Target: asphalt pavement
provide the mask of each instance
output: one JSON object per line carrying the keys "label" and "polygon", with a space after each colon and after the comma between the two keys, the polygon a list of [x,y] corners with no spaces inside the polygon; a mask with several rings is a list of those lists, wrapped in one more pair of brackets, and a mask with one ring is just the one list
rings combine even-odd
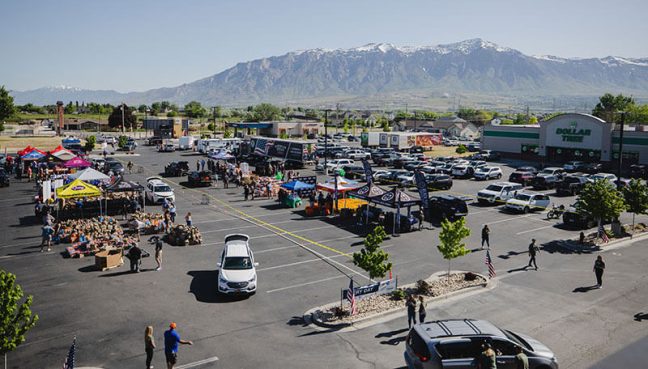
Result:
{"label": "asphalt pavement", "polygon": [[[126,266],[105,272],[93,271],[94,258],[64,259],[59,245],[52,253],[39,253],[40,227],[33,221],[33,184],[13,182],[11,187],[0,190],[0,267],[16,274],[25,291],[35,297],[33,309],[42,318],[22,346],[8,355],[9,368],[59,368],[75,335],[77,339],[77,365],[104,368],[141,368],[144,364],[143,328],[153,324],[158,347],[153,365],[164,368],[162,332],[174,320],[182,337],[194,341],[194,346],[181,346],[179,360],[183,368],[395,368],[402,367],[406,319],[397,319],[352,332],[321,331],[307,325],[301,317],[309,308],[340,300],[340,291],[348,286],[348,275],[361,284],[369,281],[366,273],[353,265],[350,255],[361,249],[364,230],[331,217],[306,218],[302,210],[284,208],[267,198],[244,201],[241,187],[192,189],[179,185],[184,179],[168,178],[176,193],[179,220],[189,211],[203,235],[203,246],[181,247],[165,246],[163,269],[156,273],[154,259],[145,258],[143,274],[129,274]],[[508,214],[499,207],[470,205],[466,224],[473,230],[466,244],[475,252],[453,261],[451,268],[485,273],[484,253],[479,246],[481,226],[488,223],[491,230],[491,253],[497,273],[496,288],[483,293],[438,303],[428,308],[428,319],[461,318],[481,318],[537,338],[556,352],[561,368],[613,368],[617,355],[646,358],[645,351],[630,349],[645,340],[645,321],[633,321],[634,314],[646,310],[646,241],[602,253],[608,264],[603,290],[587,289],[595,283],[592,268],[595,254],[579,254],[560,247],[558,240],[576,237],[579,232],[560,228],[560,220],[547,220],[545,213]],[[439,228],[428,224],[425,230],[387,239],[383,245],[394,265],[394,274],[401,283],[411,283],[448,267],[437,250]],[[239,232],[251,235],[250,243],[258,263],[259,292],[248,298],[226,298],[216,293],[217,263],[226,234]],[[160,174],[168,160],[189,160],[191,169],[201,157],[190,152],[156,153],[151,147],[139,147],[137,156],[119,158],[135,162],[135,173],[125,176],[142,184],[148,176]],[[538,271],[519,269],[527,263],[526,249],[531,238],[536,238],[541,247]],[[492,181],[456,180],[450,193],[472,195]],[[573,204],[574,197],[551,197],[556,204]],[[147,206],[147,211],[161,211],[159,206]],[[152,246],[143,242],[143,247],[152,252]],[[512,168],[504,166],[505,178]],[[624,214],[622,220],[628,221],[632,215]]]}

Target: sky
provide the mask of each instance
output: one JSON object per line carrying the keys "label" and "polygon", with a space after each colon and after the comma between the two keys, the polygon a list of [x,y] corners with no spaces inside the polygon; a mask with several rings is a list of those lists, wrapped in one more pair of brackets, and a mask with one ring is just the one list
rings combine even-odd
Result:
{"label": "sky", "polygon": [[11,90],[26,90],[49,86],[65,85],[88,89],[112,89],[123,92],[175,86],[213,75],[242,62],[304,49],[321,48],[329,49],[350,48],[372,43],[386,42],[401,46],[424,46],[451,43],[478,37],[532,55],[553,55],[563,57],[648,57],[648,23],[644,19],[648,11],[648,0],[286,0],[1,0],[0,5],[0,84]]}

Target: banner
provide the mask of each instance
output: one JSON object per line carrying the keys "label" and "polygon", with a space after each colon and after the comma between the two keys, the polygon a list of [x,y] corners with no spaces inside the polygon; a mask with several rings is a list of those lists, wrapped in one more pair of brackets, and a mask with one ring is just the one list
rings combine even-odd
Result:
{"label": "banner", "polygon": [[51,180],[46,180],[42,182],[42,199],[44,203],[49,199],[51,198],[52,194],[52,184]]}
{"label": "banner", "polygon": [[370,185],[372,184],[372,179],[373,181],[372,174],[372,170],[371,166],[367,160],[363,158],[362,162],[364,170],[364,172],[367,184]]}
{"label": "banner", "polygon": [[421,198],[423,208],[427,210],[429,205],[428,200],[429,196],[428,193],[427,182],[425,176],[423,172],[418,169],[415,173],[415,179],[420,198]]}
{"label": "banner", "polygon": [[62,179],[55,179],[53,183],[53,187],[52,188],[54,192],[53,193],[55,201],[58,197],[56,193],[56,189],[64,186],[64,180]]}
{"label": "banner", "polygon": [[287,153],[286,159],[289,160],[301,162],[303,161],[304,153],[305,148],[303,143],[299,143],[291,142]]}
{"label": "banner", "polygon": [[[396,279],[387,279],[389,280],[382,281],[372,284],[358,287],[354,287],[354,294],[356,299],[360,299],[376,295],[380,295],[387,294],[393,292],[396,288]],[[347,288],[343,293],[343,298],[347,299],[348,292],[349,292]]]}
{"label": "banner", "polygon": [[[315,176],[301,176],[299,177],[291,178],[291,180],[297,180],[311,185],[316,186],[317,182],[317,177]],[[315,187],[312,188],[314,189],[308,190],[304,190],[300,191],[300,196],[310,196],[311,193],[315,193]]]}
{"label": "banner", "polygon": [[289,142],[272,140],[268,140],[269,147],[267,149],[267,155],[271,157],[285,159],[288,152]]}

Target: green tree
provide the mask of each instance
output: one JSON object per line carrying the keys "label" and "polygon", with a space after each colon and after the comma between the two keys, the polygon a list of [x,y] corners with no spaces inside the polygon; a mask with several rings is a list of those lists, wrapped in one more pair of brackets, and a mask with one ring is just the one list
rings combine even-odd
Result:
{"label": "green tree", "polygon": [[632,97],[627,97],[621,94],[614,96],[609,93],[607,93],[599,98],[599,102],[592,111],[592,115],[596,116],[610,123],[614,123],[619,121],[618,113],[631,110],[635,103]]}
{"label": "green tree", "polygon": [[33,297],[28,295],[22,302],[24,296],[23,289],[16,283],[16,275],[0,269],[0,352],[5,358],[5,367],[6,365],[6,354],[14,350],[25,341],[25,336],[28,331],[35,326],[39,318],[38,315],[32,313],[31,308]]}
{"label": "green tree", "polygon": [[214,123],[210,123],[207,125],[207,129],[210,131],[215,131],[215,127],[216,127]]}
{"label": "green tree", "polygon": [[576,201],[575,206],[576,210],[581,213],[586,214],[596,220],[599,228],[603,219],[614,219],[618,218],[621,212],[625,210],[626,205],[623,197],[620,192],[616,190],[615,186],[608,181],[604,180],[598,180],[594,182],[586,184]]}
{"label": "green tree", "polygon": [[532,124],[537,124],[538,122],[538,118],[535,116],[531,116],[529,120],[529,123]]}
{"label": "green tree", "polygon": [[160,102],[153,102],[151,106],[151,115],[157,116],[162,110],[162,107]]}
{"label": "green tree", "polygon": [[167,117],[171,117],[170,118],[179,116],[179,113],[177,111],[171,110],[172,111],[168,111],[166,114]]}
{"label": "green tree", "polygon": [[353,260],[355,265],[368,272],[371,279],[384,277],[388,271],[392,269],[392,263],[388,262],[389,256],[384,250],[380,249],[380,245],[383,241],[387,234],[382,226],[377,226],[366,237],[364,241],[364,248],[359,252],[353,253]]}
{"label": "green tree", "polygon": [[233,137],[233,133],[231,129],[227,128],[223,133],[223,138],[231,138]]}
{"label": "green tree", "polygon": [[384,119],[381,123],[381,125],[383,132],[390,132],[391,130],[391,126],[390,128],[389,123],[387,119]]}
{"label": "green tree", "polygon": [[71,114],[75,112],[75,106],[71,100],[64,108],[64,113],[67,114]]}
{"label": "green tree", "polygon": [[343,123],[343,131],[346,135],[349,131],[349,122],[347,118],[344,118]]}
{"label": "green tree", "polygon": [[441,224],[442,229],[439,235],[439,239],[440,243],[437,247],[445,259],[448,260],[448,280],[450,276],[451,260],[458,257],[466,255],[470,252],[463,241],[464,238],[469,237],[471,233],[470,229],[466,227],[464,217],[452,222],[447,219],[444,219]]}
{"label": "green tree", "polygon": [[16,110],[14,104],[14,99],[5,88],[4,86],[0,86],[0,123],[6,119],[7,119],[15,115]]}
{"label": "green tree", "polygon": [[184,106],[184,109],[185,115],[191,118],[201,118],[207,115],[207,110],[202,106],[200,102],[196,101],[191,101]]}
{"label": "green tree", "polygon": [[148,109],[147,105],[142,104],[140,105],[139,105],[137,109],[139,113],[143,114],[146,113],[147,108]]}
{"label": "green tree", "polygon": [[252,114],[252,119],[250,120],[257,121],[272,121],[281,119],[282,116],[280,108],[274,105],[267,103],[263,103],[253,107]]}
{"label": "green tree", "polygon": [[461,144],[460,144],[455,150],[457,154],[463,154],[467,152],[467,149],[465,145]]}
{"label": "green tree", "polygon": [[118,137],[118,146],[119,148],[123,148],[127,145],[128,141],[128,136],[122,135]]}
{"label": "green tree", "polygon": [[88,137],[87,136],[86,141],[84,146],[84,150],[88,153],[90,153],[94,148],[96,144],[96,137],[93,135],[92,135]]}
{"label": "green tree", "polygon": [[648,186],[638,179],[634,179],[630,181],[629,185],[622,188],[622,191],[628,211],[633,213],[632,226],[634,232],[635,218],[635,214],[644,214],[648,213]]}
{"label": "green tree", "polygon": [[648,124],[648,104],[643,105],[636,105],[630,108],[629,113],[627,117],[627,122],[631,123],[644,124]]}
{"label": "green tree", "polygon": [[114,108],[110,115],[108,119],[108,123],[109,127],[114,128],[122,128],[122,106],[123,106],[124,112],[123,110],[124,125],[123,129],[130,128],[135,128],[137,123],[136,117],[133,113],[133,109],[124,104],[118,106]]}

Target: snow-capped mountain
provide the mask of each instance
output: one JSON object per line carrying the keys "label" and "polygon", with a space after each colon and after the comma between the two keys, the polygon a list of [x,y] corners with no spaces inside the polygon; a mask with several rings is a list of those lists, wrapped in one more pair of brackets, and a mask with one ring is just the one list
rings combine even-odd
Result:
{"label": "snow-capped mountain", "polygon": [[632,94],[636,96],[648,97],[648,58],[638,59],[615,57],[581,59],[550,56],[532,56],[480,39],[473,39],[451,44],[417,47],[401,47],[386,43],[370,44],[355,48],[330,50],[320,49],[304,50],[242,63],[215,75],[180,86],[123,94],[112,91],[97,91],[62,89],[52,91],[47,89],[13,93],[18,103],[30,102],[40,104],[71,100],[109,102],[148,103],[155,101],[167,100],[181,104],[194,100],[208,104],[241,105],[266,101],[271,102],[329,100],[350,98],[371,100],[373,96],[403,95],[409,93],[469,93],[504,96],[553,96],[557,95],[598,96],[605,92]]}

